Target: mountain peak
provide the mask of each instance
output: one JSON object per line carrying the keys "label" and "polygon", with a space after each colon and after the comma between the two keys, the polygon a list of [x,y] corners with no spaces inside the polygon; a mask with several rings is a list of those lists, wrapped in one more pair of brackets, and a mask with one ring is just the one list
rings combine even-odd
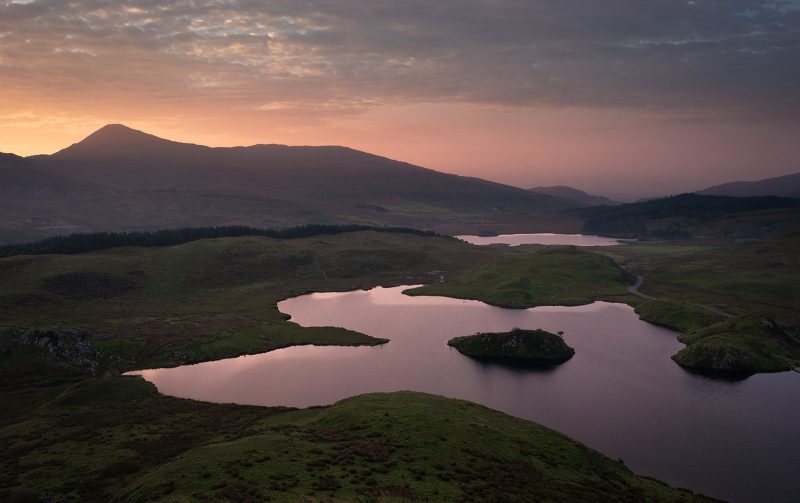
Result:
{"label": "mountain peak", "polygon": [[99,159],[124,155],[136,157],[163,150],[172,146],[181,144],[160,138],[156,136],[131,128],[122,124],[109,124],[102,127],[82,140],[52,155],[62,159]]}
{"label": "mountain peak", "polygon": [[142,134],[146,134],[142,132],[129,127],[123,124],[117,123],[113,123],[111,124],[107,124],[96,131],[89,136],[100,135],[106,135],[129,134],[133,134],[137,133]]}

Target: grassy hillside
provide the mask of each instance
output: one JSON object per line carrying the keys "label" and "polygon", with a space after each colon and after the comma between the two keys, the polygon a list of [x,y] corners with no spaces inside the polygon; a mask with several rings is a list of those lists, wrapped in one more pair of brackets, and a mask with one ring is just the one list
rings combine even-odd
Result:
{"label": "grassy hillside", "polygon": [[[800,243],[800,235],[796,234],[782,239],[735,244],[641,244],[606,249],[604,253],[635,273],[646,278],[640,291],[653,299],[629,299],[644,320],[680,330],[686,334],[680,340],[690,345],[675,360],[687,367],[718,370],[722,361],[734,371],[749,372],[785,370],[797,366],[800,361],[800,266],[796,252]],[[764,323],[775,329],[763,330]]]}
{"label": "grassy hillside", "polygon": [[111,346],[124,357],[118,367],[126,369],[134,365],[163,366],[266,351],[292,344],[375,344],[383,341],[339,328],[300,328],[276,309],[277,301],[310,291],[345,290],[431,281],[441,275],[459,274],[466,266],[484,263],[499,255],[496,251],[478,248],[453,239],[370,232],[289,240],[254,237],[208,239],[162,248],[124,248],[73,255],[16,256],[0,260],[0,327],[18,327],[25,330],[57,330],[66,327],[77,328],[92,334],[101,346]]}
{"label": "grassy hillside", "polygon": [[[22,387],[17,379],[4,380],[0,388],[0,402],[18,415],[0,418],[0,498],[4,501],[36,501],[54,497],[61,501],[311,501],[568,501],[587,500],[697,502],[706,499],[630,473],[626,467],[552,430],[465,402],[416,393],[371,394],[348,399],[329,407],[300,410],[211,404],[161,396],[152,385],[138,378],[83,378],[40,368],[38,384]],[[5,358],[0,367],[8,377],[13,371]]]}
{"label": "grassy hillside", "polygon": [[407,291],[408,295],[437,295],[458,298],[478,300],[501,307],[526,308],[542,305],[582,305],[601,299],[615,298],[626,294],[626,273],[611,260],[600,255],[571,248],[542,247],[537,249],[507,251],[496,259],[482,266],[472,268],[460,275],[447,277],[447,281]]}
{"label": "grassy hillside", "polygon": [[711,306],[733,314],[760,313],[767,316],[788,321],[800,321],[800,264],[796,251],[800,245],[800,233],[781,239],[734,244],[725,243],[697,245],[680,243],[673,245],[662,244],[625,246],[606,250],[606,254],[633,271],[644,276],[646,280],[641,290],[645,294],[660,298],[677,299]]}
{"label": "grassy hillside", "polygon": [[[385,341],[339,328],[302,328],[290,322],[275,307],[280,299],[310,291],[343,290],[425,282],[426,286],[408,292],[412,295],[438,295],[479,300],[502,307],[525,308],[540,305],[579,305],[602,299],[631,303],[645,320],[689,333],[726,321],[723,312],[736,316],[755,315],[770,318],[787,334],[779,343],[786,350],[774,351],[730,332],[728,341],[753,353],[754,371],[790,368],[800,356],[798,305],[800,277],[794,255],[799,238],[732,246],[639,244],[606,249],[603,254],[571,248],[532,247],[508,250],[476,247],[449,238],[373,232],[354,233],[287,240],[255,236],[199,240],[172,247],[123,248],[72,255],[15,256],[0,260],[0,329],[14,329],[9,333],[59,333],[67,328],[86,332],[98,347],[116,352],[120,360],[107,364],[117,369],[166,366],[266,351],[294,344],[379,344]],[[626,288],[633,277],[613,261],[646,278],[642,291],[649,299],[629,295]],[[693,342],[704,345],[720,338]]]}

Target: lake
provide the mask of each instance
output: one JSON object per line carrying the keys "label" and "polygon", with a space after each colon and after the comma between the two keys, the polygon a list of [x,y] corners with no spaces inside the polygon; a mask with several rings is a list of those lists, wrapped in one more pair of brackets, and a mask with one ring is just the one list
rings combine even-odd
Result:
{"label": "lake", "polygon": [[[135,372],[155,384],[165,394],[215,402],[302,407],[329,404],[346,397],[369,392],[413,390],[467,400],[552,427],[613,458],[622,458],[634,471],[732,501],[798,501],[800,458],[800,373],[760,374],[741,381],[714,380],[684,371],[668,358],[683,347],[672,331],[643,322],[628,305],[601,302],[579,307],[542,307],[525,310],[502,309],[478,302],[436,297],[410,297],[401,293],[407,286],[340,293],[312,294],[281,301],[278,308],[302,326],[340,326],[392,340],[378,347],[293,347],[262,354],[178,367]],[[482,331],[505,331],[514,327],[563,331],[566,342],[576,349],[576,355],[563,365],[547,370],[526,370],[476,362],[445,345],[450,338]]]}
{"label": "lake", "polygon": [[514,234],[490,236],[459,235],[454,237],[475,245],[480,245],[503,244],[511,246],[516,246],[529,244],[548,245],[569,245],[582,247],[593,246],[613,246],[623,244],[624,241],[616,239],[593,235],[571,234],[535,233],[531,234]]}

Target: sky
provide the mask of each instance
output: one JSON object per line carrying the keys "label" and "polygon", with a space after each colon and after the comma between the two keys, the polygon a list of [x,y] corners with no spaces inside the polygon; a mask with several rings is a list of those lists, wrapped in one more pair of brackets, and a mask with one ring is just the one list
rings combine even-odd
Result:
{"label": "sky", "polygon": [[169,139],[219,146],[277,143],[297,145],[344,145],[435,169],[522,186],[568,184],[593,192],[624,198],[681,192],[731,180],[763,178],[800,171],[800,1],[725,0],[179,0],[0,0],[0,151],[25,155],[55,152],[108,123],[121,123]]}

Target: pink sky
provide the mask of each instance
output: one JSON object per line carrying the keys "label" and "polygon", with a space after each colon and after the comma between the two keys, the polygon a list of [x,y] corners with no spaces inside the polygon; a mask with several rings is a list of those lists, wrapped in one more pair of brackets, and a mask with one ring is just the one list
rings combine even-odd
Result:
{"label": "pink sky", "polygon": [[85,0],[64,3],[0,0],[0,151],[24,155],[50,153],[78,141],[106,123],[121,123],[165,138],[217,146],[277,143],[300,145],[340,144],[439,170],[524,186],[566,184],[612,197],[631,198],[693,190],[725,181],[762,178],[800,171],[800,42],[800,13],[795,2],[769,3],[747,0],[726,2],[654,0],[638,7],[625,0],[588,4],[579,0],[443,0],[433,3],[382,0],[374,2],[235,2],[224,0],[206,4],[172,0],[155,4],[143,0],[107,5]]}

